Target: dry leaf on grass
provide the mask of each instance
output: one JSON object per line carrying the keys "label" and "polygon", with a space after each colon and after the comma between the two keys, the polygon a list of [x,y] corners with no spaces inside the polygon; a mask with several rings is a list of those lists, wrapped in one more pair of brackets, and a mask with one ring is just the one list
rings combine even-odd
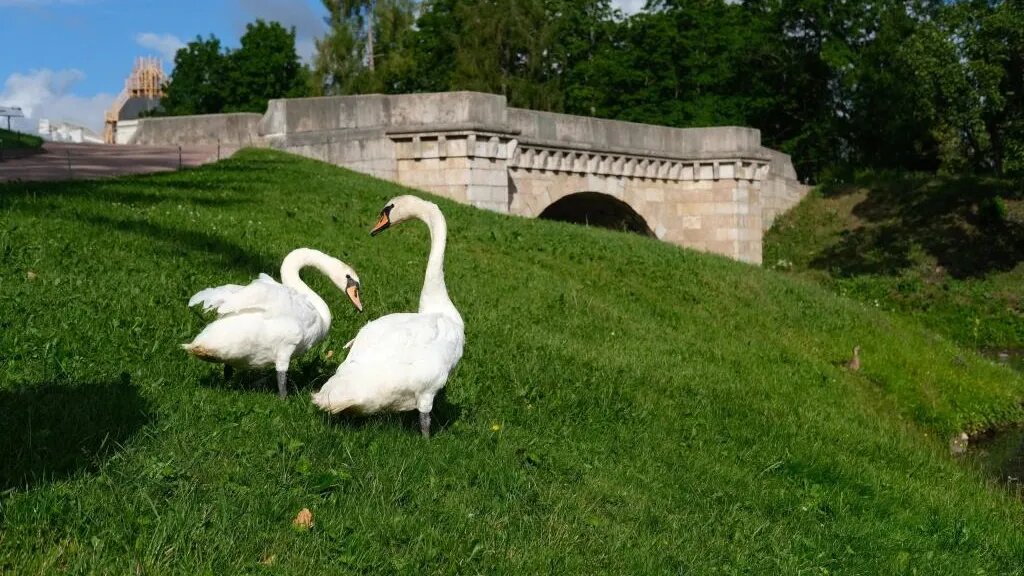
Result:
{"label": "dry leaf on grass", "polygon": [[313,516],[311,512],[308,508],[303,508],[297,515],[293,521],[293,526],[302,529],[310,529],[313,525]]}

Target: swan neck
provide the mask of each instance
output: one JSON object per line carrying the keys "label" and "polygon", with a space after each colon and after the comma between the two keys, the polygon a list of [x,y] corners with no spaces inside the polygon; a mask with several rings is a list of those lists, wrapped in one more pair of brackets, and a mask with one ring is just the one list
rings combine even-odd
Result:
{"label": "swan neck", "polygon": [[420,301],[419,312],[438,312],[455,310],[448,295],[444,278],[444,257],[446,248],[447,228],[445,218],[437,207],[431,204],[426,206],[416,215],[426,223],[430,234],[431,244]]}
{"label": "swan neck", "polygon": [[288,254],[282,263],[281,270],[281,281],[283,285],[292,289],[308,298],[315,308],[318,314],[325,323],[329,325],[331,321],[331,315],[330,310],[325,301],[301,279],[299,271],[306,266],[311,266],[316,268],[326,275],[330,275],[330,269],[331,260],[325,254],[309,249],[297,249]]}

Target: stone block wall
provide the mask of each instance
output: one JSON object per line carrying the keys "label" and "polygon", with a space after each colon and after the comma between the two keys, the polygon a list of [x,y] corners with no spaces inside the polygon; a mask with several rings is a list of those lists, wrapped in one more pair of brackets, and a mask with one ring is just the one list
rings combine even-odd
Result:
{"label": "stone block wall", "polygon": [[133,144],[214,143],[267,146],[328,162],[497,212],[536,216],[558,199],[580,192],[600,192],[630,205],[659,239],[749,262],[760,263],[762,235],[777,215],[793,206],[806,194],[787,155],[761,146],[759,131],[747,127],[723,127],[684,129],[509,108],[503,96],[470,92],[427,94],[373,95],[273,100],[264,115],[246,114],[149,119],[140,120]]}
{"label": "stone block wall", "polygon": [[761,213],[761,185],[767,172],[767,164],[758,160],[736,161],[725,166],[710,162],[674,166],[667,161],[654,165],[627,159],[611,158],[577,161],[577,165],[594,164],[606,167],[606,173],[574,172],[567,167],[557,170],[533,166],[566,166],[560,159],[553,160],[550,150],[540,162],[520,156],[509,172],[512,192],[509,209],[512,213],[533,217],[538,216],[551,204],[579,192],[599,192],[626,203],[642,218],[655,236],[662,240],[700,250],[721,254],[745,262],[760,263],[762,230]]}
{"label": "stone block wall", "polygon": [[165,117],[140,119],[135,132],[127,142],[131,144],[144,145],[205,145],[258,146],[262,144],[258,128],[262,115],[253,113]]}

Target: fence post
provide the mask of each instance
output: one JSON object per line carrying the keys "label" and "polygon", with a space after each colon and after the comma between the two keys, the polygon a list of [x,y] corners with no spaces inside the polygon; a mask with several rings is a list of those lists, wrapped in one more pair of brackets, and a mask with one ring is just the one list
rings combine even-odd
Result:
{"label": "fence post", "polygon": [[182,166],[182,148],[180,144],[178,146],[178,161],[179,159],[178,166],[178,170],[181,170]]}

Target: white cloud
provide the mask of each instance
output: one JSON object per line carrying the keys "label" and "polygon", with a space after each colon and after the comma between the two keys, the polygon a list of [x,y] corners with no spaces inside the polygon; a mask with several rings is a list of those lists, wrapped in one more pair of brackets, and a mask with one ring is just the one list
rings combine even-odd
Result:
{"label": "white cloud", "polygon": [[20,73],[13,73],[5,80],[0,96],[0,105],[21,106],[27,118],[14,122],[14,127],[27,132],[35,132],[39,118],[48,118],[52,121],[66,121],[87,127],[98,133],[102,133],[105,112],[113,102],[116,96],[112,94],[102,93],[91,96],[83,96],[72,93],[74,86],[86,78],[84,72],[76,69],[51,70],[47,69],[37,69],[24,74]]}
{"label": "white cloud", "polygon": [[174,35],[170,34],[160,34],[149,32],[137,34],[135,38],[137,44],[145,48],[153,51],[160,55],[164,62],[173,66],[174,60],[177,50],[185,46],[184,42]]}
{"label": "white cloud", "polygon": [[646,0],[612,0],[612,7],[621,10],[626,15],[631,15],[640,12],[644,7]]}

